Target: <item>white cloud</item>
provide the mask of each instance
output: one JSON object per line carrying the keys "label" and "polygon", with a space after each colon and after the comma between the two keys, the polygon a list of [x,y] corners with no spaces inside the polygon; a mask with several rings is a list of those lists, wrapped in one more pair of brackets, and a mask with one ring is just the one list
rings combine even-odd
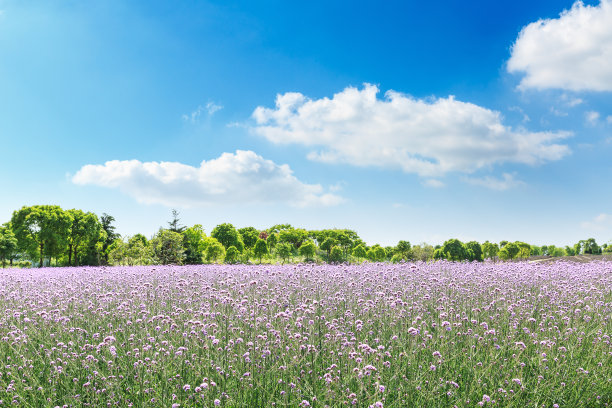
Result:
{"label": "white cloud", "polygon": [[507,173],[503,173],[502,178],[500,179],[490,176],[480,177],[482,178],[474,177],[464,177],[463,180],[466,183],[491,189],[499,191],[503,191],[523,185],[525,184],[522,181],[515,179],[514,175]]}
{"label": "white cloud", "polygon": [[610,116],[607,116],[606,120],[608,124],[612,124],[612,115],[608,115]]}
{"label": "white cloud", "polygon": [[562,158],[570,152],[568,146],[553,143],[568,136],[569,132],[529,132],[523,129],[515,130],[503,125],[500,113],[469,103],[459,101],[451,97],[428,100],[416,99],[394,91],[386,92],[384,99],[377,98],[378,86],[365,84],[363,89],[349,87],[329,98],[312,100],[299,93],[288,93],[277,95],[275,108],[257,107],[253,114],[256,124],[253,130],[258,134],[277,144],[296,143],[320,149],[311,151],[307,156],[312,160],[326,162],[399,169],[425,177],[438,177],[450,172],[470,173],[499,163],[512,162],[532,165]]}
{"label": "white cloud", "polygon": [[202,113],[206,112],[210,117],[216,112],[224,108],[222,105],[215,104],[214,102],[209,102],[204,106],[199,105],[197,109],[189,114],[183,114],[182,119],[187,122],[193,123],[197,123],[201,117]]}
{"label": "white cloud", "polygon": [[149,204],[156,203],[174,207],[187,207],[212,204],[281,202],[300,207],[304,206],[319,205],[325,206],[338,204],[343,201],[340,196],[325,192],[320,184],[305,184],[297,179],[288,165],[279,165],[252,152],[238,150],[235,154],[223,153],[219,158],[202,162],[198,168],[177,162],[141,162],[137,160],[121,161],[115,160],[107,162],[103,165],[85,165],[71,178],[75,184],[84,185],[89,184],[118,189],[140,202]]}
{"label": "white cloud", "polygon": [[600,117],[600,115],[598,112],[594,111],[588,111],[586,112],[585,113],[585,119],[587,123],[591,125],[595,125],[597,124]]}
{"label": "white cloud", "polygon": [[562,12],[558,19],[540,20],[523,27],[513,47],[507,66],[508,72],[524,72],[525,76],[521,80],[520,87],[543,89],[552,88],[576,91],[588,90],[595,91],[612,91],[612,0],[602,0],[598,6],[585,6],[581,1],[577,1],[570,10]]}
{"label": "white cloud", "polygon": [[594,231],[608,231],[608,230],[612,231],[612,214],[601,213],[595,217],[591,220],[582,222],[580,226],[584,229]]}
{"label": "white cloud", "polygon": [[441,181],[437,179],[426,179],[421,183],[425,186],[433,188],[441,188],[445,186],[445,184]]}

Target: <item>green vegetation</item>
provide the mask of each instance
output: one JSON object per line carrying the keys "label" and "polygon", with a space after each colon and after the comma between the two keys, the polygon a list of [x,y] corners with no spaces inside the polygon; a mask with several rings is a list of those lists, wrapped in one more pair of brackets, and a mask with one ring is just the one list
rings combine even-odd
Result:
{"label": "green vegetation", "polygon": [[170,221],[153,236],[148,238],[141,234],[123,237],[115,232],[115,218],[107,214],[100,216],[77,209],[64,210],[54,205],[25,206],[14,212],[10,221],[0,226],[0,262],[3,267],[106,265],[126,266],[159,264],[170,265],[214,263],[242,264],[254,261],[261,263],[309,262],[322,263],[400,262],[437,260],[466,261],[506,261],[526,259],[532,256],[548,256],[552,257],[612,253],[612,244],[598,245],[594,238],[581,240],[573,246],[557,247],[553,245],[535,246],[521,241],[492,243],[471,241],[464,243],[457,239],[450,239],[435,247],[426,243],[415,245],[406,240],[400,240],[396,246],[367,245],[355,231],[347,229],[308,230],[287,224],[277,224],[261,230],[251,226],[238,228],[229,223],[219,224],[207,235],[202,225],[185,226],[181,224],[179,211],[172,210]]}

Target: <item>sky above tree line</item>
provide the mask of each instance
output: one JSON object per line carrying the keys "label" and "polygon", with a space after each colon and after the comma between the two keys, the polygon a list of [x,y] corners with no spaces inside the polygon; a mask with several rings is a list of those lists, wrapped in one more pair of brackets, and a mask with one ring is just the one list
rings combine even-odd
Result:
{"label": "sky above tree line", "polygon": [[262,229],[283,222],[310,229],[354,228],[367,243],[395,244],[399,239],[436,244],[450,238],[481,241],[519,240],[537,244],[569,245],[589,236],[604,244],[612,238],[612,1],[523,1],[421,2],[313,1],[301,3],[279,1],[93,2],[0,0],[0,223],[8,221],[13,211],[24,205],[52,204],[115,216],[118,233],[151,235],[169,220],[172,207],[179,210],[183,225],[202,224],[207,232],[222,222]]}

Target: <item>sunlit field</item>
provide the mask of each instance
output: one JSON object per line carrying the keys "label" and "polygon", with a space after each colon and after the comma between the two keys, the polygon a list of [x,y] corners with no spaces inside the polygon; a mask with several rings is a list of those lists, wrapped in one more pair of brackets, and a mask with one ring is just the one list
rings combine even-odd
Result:
{"label": "sunlit field", "polygon": [[525,263],[459,263],[439,262],[430,264],[298,265],[215,265],[176,267],[55,268],[0,271],[0,405],[31,407],[131,406],[172,407],[480,407],[612,407],[612,263],[534,265]]}

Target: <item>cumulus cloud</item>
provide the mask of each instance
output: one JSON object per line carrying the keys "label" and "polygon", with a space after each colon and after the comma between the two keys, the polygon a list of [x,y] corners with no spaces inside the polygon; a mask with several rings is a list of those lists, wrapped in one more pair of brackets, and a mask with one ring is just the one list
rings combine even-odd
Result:
{"label": "cumulus cloud", "polygon": [[585,119],[588,125],[595,125],[598,123],[600,116],[600,114],[598,112],[594,111],[589,111],[585,112]]}
{"label": "cumulus cloud", "polygon": [[479,169],[506,162],[528,164],[532,165],[563,158],[570,152],[568,146],[555,143],[571,134],[566,132],[529,132],[523,129],[514,130],[502,124],[501,114],[474,104],[459,101],[452,97],[428,100],[418,99],[393,91],[386,92],[383,99],[378,98],[379,88],[366,83],[362,89],[349,87],[329,98],[310,99],[300,93],[278,94],[275,108],[257,107],[253,114],[256,124],[252,130],[270,141],[279,144],[297,143],[314,148],[307,156],[315,161],[399,169],[425,177],[439,177],[449,172],[471,173]]}
{"label": "cumulus cloud", "polygon": [[503,191],[520,186],[525,184],[522,181],[515,179],[514,175],[508,173],[504,173],[501,179],[490,176],[480,177],[464,177],[463,180],[466,183],[491,189],[499,191]]}
{"label": "cumulus cloud", "polygon": [[547,89],[551,88],[575,91],[612,91],[612,0],[602,0],[598,6],[586,6],[579,0],[570,9],[561,13],[559,18],[540,20],[530,24],[522,29],[513,47],[507,66],[508,72],[521,72],[525,74],[520,83],[521,88]]}
{"label": "cumulus cloud", "polygon": [[326,206],[339,204],[343,199],[339,196],[325,191],[321,185],[304,183],[297,179],[288,165],[279,165],[252,152],[239,150],[234,153],[224,153],[218,158],[202,162],[198,168],[177,162],[141,162],[137,160],[121,161],[117,160],[109,161],[102,165],[85,165],[71,178],[75,184],[84,185],[89,184],[118,189],[134,198],[140,202],[149,204],[156,203],[174,207],[188,207],[213,204],[244,203],[263,203],[278,202],[300,207],[307,206]]}
{"label": "cumulus cloud", "polygon": [[580,226],[584,229],[594,231],[608,231],[612,230],[612,214],[601,213],[595,217],[591,220],[582,222]]}

